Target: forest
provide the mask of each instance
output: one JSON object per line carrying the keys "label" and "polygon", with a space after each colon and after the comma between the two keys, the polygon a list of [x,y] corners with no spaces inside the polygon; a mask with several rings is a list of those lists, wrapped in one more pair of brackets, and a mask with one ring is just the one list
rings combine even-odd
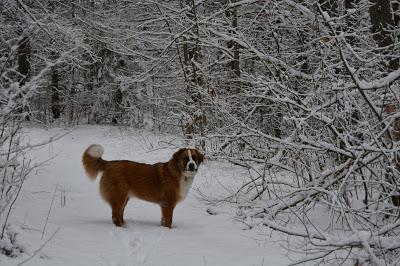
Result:
{"label": "forest", "polygon": [[291,265],[303,264],[362,265],[400,265],[400,0],[167,0],[0,0],[0,253],[9,257],[15,253],[14,236],[9,229],[9,216],[25,182],[41,166],[32,162],[29,156],[31,150],[56,140],[52,139],[38,143],[27,143],[24,139],[29,126],[44,128],[61,127],[70,129],[84,125],[109,125],[125,130],[132,128],[175,135],[204,152],[208,161],[225,162],[245,170],[245,180],[225,197],[202,197],[211,205],[228,204],[236,209],[235,218],[250,228],[262,227],[282,235],[282,245],[297,258]]}

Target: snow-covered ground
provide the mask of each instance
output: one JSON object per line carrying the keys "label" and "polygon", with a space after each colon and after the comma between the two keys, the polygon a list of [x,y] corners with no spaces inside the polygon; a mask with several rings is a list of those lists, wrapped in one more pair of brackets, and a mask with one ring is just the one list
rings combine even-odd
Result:
{"label": "snow-covered ground", "polygon": [[[27,252],[14,260],[0,255],[0,265],[15,265],[26,260],[42,247],[35,256],[22,265],[191,265],[283,265],[289,262],[285,251],[268,232],[263,229],[244,230],[243,224],[234,220],[234,210],[229,208],[219,208],[216,215],[210,215],[206,211],[209,206],[199,196],[198,190],[207,195],[214,196],[221,195],[241,179],[245,172],[228,164],[208,161],[201,168],[185,201],[179,204],[174,213],[173,229],[160,228],[160,208],[153,204],[137,200],[130,200],[125,212],[126,228],[117,228],[112,224],[110,207],[100,198],[98,190],[98,179],[92,183],[85,175],[81,165],[81,154],[90,143],[97,143],[103,145],[105,149],[104,159],[127,159],[150,163],[168,160],[175,149],[166,147],[167,142],[180,143],[174,136],[163,136],[144,131],[122,130],[116,127],[106,126],[86,126],[76,128],[68,135],[50,144],[34,150],[31,154],[34,161],[39,162],[48,161],[32,174],[25,184],[10,219],[18,233],[18,241],[25,246]],[[47,130],[29,127],[26,131],[32,144],[45,140],[54,135],[68,132],[62,129]],[[44,237],[41,236],[45,226]],[[50,214],[46,225],[49,209]],[[65,195],[65,205],[62,203]]]}

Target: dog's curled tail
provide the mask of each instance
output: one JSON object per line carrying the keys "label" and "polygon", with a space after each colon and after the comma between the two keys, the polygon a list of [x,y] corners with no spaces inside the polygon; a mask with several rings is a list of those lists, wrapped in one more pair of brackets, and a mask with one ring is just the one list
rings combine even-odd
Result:
{"label": "dog's curled tail", "polygon": [[99,172],[104,170],[106,168],[107,162],[100,157],[103,155],[104,150],[102,146],[97,144],[92,144],[87,148],[83,154],[82,158],[82,162],[87,175],[91,180],[95,180]]}

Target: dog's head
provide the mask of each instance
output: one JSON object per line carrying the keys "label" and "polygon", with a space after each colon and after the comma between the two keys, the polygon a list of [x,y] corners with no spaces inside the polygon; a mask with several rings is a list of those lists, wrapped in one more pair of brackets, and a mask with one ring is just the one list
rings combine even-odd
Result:
{"label": "dog's head", "polygon": [[174,153],[173,158],[174,163],[175,161],[175,165],[180,172],[196,173],[200,165],[203,161],[204,160],[204,156],[201,152],[194,148],[183,148]]}

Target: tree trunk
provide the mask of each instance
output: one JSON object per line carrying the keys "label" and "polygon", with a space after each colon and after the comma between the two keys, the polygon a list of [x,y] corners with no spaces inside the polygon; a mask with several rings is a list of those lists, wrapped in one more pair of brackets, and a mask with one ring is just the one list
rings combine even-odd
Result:
{"label": "tree trunk", "polygon": [[20,74],[19,82],[20,86],[23,86],[29,78],[30,73],[31,69],[30,60],[31,50],[29,37],[25,36],[23,37],[22,37],[18,44],[18,71]]}
{"label": "tree trunk", "polygon": [[[20,87],[24,86],[27,80],[28,81],[29,80],[31,72],[31,66],[30,62],[31,50],[30,41],[29,37],[25,36],[24,36],[19,40],[18,45],[18,71],[20,75],[18,79]],[[17,111],[18,113],[22,113],[28,110],[25,110],[27,106],[20,106]],[[29,115],[26,114],[24,118],[29,121],[30,119]],[[22,97],[22,95],[19,96]]]}
{"label": "tree trunk", "polygon": [[[59,78],[58,69],[57,65],[54,65],[51,69],[51,80],[50,84],[51,98],[51,108],[54,121],[55,120],[59,118],[60,118],[61,114],[60,102],[61,102],[59,90]],[[52,58],[54,61],[57,57],[56,52],[52,51]]]}
{"label": "tree trunk", "polygon": [[[68,106],[69,110],[65,112],[68,112],[68,122],[71,126],[73,124],[75,113],[76,112],[75,107],[75,94],[76,90],[75,85],[76,87],[75,79],[76,81],[75,76],[76,73],[74,65],[71,68],[71,86],[69,90],[69,95]],[[71,0],[71,20],[73,21],[73,25],[75,28],[76,24],[75,0]]]}
{"label": "tree trunk", "polygon": [[202,87],[204,82],[200,72],[196,64],[198,62],[200,54],[199,37],[199,30],[197,18],[197,8],[193,0],[186,0],[185,4],[190,8],[186,16],[194,25],[191,32],[188,37],[184,37],[183,52],[183,64],[187,78],[186,83],[186,94],[187,96],[186,103],[193,120],[184,126],[184,133],[187,138],[193,138],[193,136],[196,132],[198,130],[201,135],[204,135],[205,128],[207,121],[206,117],[203,111],[201,94],[198,90]]}
{"label": "tree trunk", "polygon": [[[227,44],[227,48],[231,50],[233,55],[233,59],[229,64],[234,76],[235,80],[235,93],[238,94],[241,92],[240,71],[240,45],[236,42],[232,40],[230,40]],[[228,31],[233,35],[235,35],[237,30],[238,24],[238,19],[237,8],[235,7],[231,9],[226,11],[225,10],[225,14],[228,19],[231,23],[231,24],[232,29]]]}

